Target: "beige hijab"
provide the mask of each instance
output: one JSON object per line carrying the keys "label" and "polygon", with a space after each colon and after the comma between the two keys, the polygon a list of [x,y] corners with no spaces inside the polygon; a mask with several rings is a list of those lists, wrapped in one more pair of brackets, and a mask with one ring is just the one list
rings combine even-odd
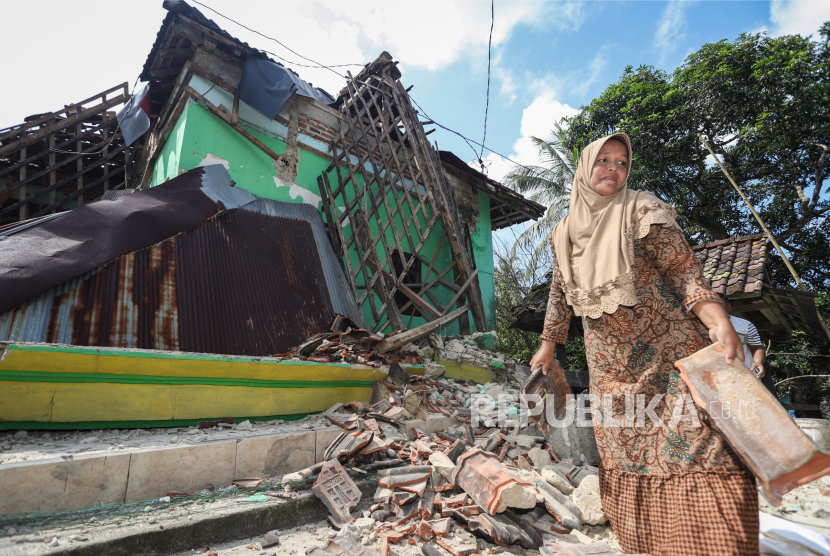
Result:
{"label": "beige hijab", "polygon": [[617,133],[591,143],[581,153],[571,192],[569,212],[553,229],[551,241],[563,279],[566,298],[576,315],[599,318],[603,312],[613,314],[619,305],[632,306],[637,303],[632,265],[633,257],[633,241],[647,235],[651,224],[660,223],[676,225],[674,208],[662,202],[649,192],[628,190],[626,181],[615,195],[603,196],[594,192],[590,185],[592,168],[606,141],[616,137],[623,141],[628,149],[629,159],[634,158],[631,143],[626,133]]}

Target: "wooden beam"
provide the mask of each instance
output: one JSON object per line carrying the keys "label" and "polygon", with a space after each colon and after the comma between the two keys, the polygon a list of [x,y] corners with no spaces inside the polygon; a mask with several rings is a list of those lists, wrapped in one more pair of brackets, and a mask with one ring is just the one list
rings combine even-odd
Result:
{"label": "wooden beam", "polygon": [[458,309],[433,321],[420,326],[405,332],[388,337],[376,346],[379,354],[383,354],[398,348],[429,335],[464,314],[469,310],[469,306],[466,305]]}

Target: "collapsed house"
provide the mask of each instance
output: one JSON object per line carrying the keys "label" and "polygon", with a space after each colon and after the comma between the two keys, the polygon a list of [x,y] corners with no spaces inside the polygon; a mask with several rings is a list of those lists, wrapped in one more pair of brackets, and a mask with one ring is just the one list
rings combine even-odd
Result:
{"label": "collapsed house", "polygon": [[[6,177],[0,196],[0,338],[8,404],[3,404],[2,422],[146,421],[188,419],[285,415],[323,410],[336,400],[324,395],[304,406],[288,402],[298,377],[288,362],[318,365],[313,381],[325,380],[325,360],[278,356],[328,329],[333,315],[347,317],[354,327],[382,336],[421,330],[405,337],[412,341],[434,331],[446,336],[486,332],[495,328],[492,232],[542,215],[545,209],[467,166],[452,153],[436,150],[402,83],[397,65],[386,52],[345,83],[338,95],[333,97],[234,37],[185,2],[166,1],[166,15],[140,76],[146,85],[129,100],[123,86],[0,132],[0,177]],[[228,407],[198,410],[184,401],[186,386],[177,382],[178,393],[163,394],[168,382],[185,380],[227,390],[260,378],[259,363],[283,370],[268,376],[285,394],[258,414]],[[79,389],[113,393],[129,379],[102,376],[120,373],[126,358],[137,363],[128,374],[164,409],[139,418],[142,401],[124,415],[77,412]],[[490,356],[491,361],[448,361],[456,375],[489,379],[505,365]],[[191,369],[194,354],[221,355],[234,371],[221,373],[223,383]],[[382,359],[370,350],[354,358],[331,357],[330,364],[352,365],[356,371],[376,370]],[[79,360],[72,374],[44,374],[44,361],[60,361],[70,353]],[[169,369],[153,380],[138,377],[151,373],[158,356],[168,361]],[[365,393],[378,376],[354,376],[351,382]],[[427,372],[423,364],[402,361],[418,372]],[[127,101],[118,116],[108,110]]]}

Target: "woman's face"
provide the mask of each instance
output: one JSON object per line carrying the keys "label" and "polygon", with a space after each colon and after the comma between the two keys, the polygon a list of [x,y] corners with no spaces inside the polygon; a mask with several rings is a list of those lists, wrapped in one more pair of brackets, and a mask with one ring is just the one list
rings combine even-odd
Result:
{"label": "woman's face", "polygon": [[627,148],[618,140],[608,140],[602,147],[591,171],[591,187],[598,194],[605,196],[613,195],[620,190],[627,176],[629,165]]}

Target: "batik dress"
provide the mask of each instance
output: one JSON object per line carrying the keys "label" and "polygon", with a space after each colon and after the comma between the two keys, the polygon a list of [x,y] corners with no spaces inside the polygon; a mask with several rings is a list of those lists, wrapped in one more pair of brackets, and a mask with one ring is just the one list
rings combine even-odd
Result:
{"label": "batik dress", "polygon": [[[663,556],[716,555],[758,555],[759,508],[755,481],[720,434],[712,429],[705,412],[698,410],[696,423],[690,415],[695,407],[674,363],[711,344],[705,325],[689,310],[699,301],[720,301],[711,290],[699,264],[673,220],[633,228],[639,231],[631,234],[632,259],[637,305],[618,307],[612,314],[602,313],[596,319],[583,315],[585,344],[590,376],[590,391],[598,400],[593,419],[600,460],[601,503],[625,552]],[[553,278],[542,339],[565,344],[572,310],[566,302],[555,252]],[[637,394],[644,394],[640,407],[641,414],[656,395],[664,395],[652,412],[659,422],[670,425],[674,412],[681,409],[674,427],[660,426],[645,414],[636,420]],[[634,422],[625,423],[625,395],[633,395]],[[610,426],[612,419],[622,420],[621,426]],[[601,403],[605,394],[614,395],[605,403]]]}

